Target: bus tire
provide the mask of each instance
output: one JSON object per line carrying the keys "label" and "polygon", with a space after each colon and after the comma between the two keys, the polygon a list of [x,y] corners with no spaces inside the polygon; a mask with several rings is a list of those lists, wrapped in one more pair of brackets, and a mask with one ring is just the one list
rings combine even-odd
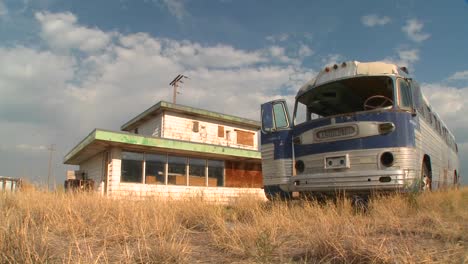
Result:
{"label": "bus tire", "polygon": [[283,191],[278,185],[271,185],[267,186],[264,186],[264,190],[266,198],[270,201],[279,200],[283,201],[290,200],[292,197],[292,193]]}
{"label": "bus tire", "polygon": [[432,179],[428,165],[426,162],[424,162],[422,163],[421,176],[421,182],[420,187],[421,191],[425,192],[433,190],[432,189]]}

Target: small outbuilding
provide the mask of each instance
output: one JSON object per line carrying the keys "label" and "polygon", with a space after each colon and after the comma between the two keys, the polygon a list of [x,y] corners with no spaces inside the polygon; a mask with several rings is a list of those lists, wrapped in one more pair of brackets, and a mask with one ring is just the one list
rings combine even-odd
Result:
{"label": "small outbuilding", "polygon": [[121,131],[114,131],[95,129],[69,152],[64,158],[64,164],[79,165],[79,170],[66,176],[70,179],[93,181],[94,190],[108,196],[125,196],[129,195],[170,197],[174,198],[199,196],[217,200],[223,200],[238,196],[242,193],[247,193],[264,198],[262,187],[261,158],[258,139],[259,122],[239,117],[161,101],[121,126]]}

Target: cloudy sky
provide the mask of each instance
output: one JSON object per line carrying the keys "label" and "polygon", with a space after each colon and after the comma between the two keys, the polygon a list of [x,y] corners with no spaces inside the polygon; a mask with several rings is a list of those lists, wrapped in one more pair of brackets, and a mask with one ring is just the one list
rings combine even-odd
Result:
{"label": "cloudy sky", "polygon": [[171,101],[172,91],[168,83],[180,72],[191,78],[184,83],[178,98],[178,103],[259,120],[259,104],[269,100],[284,97],[291,101],[300,85],[311,78],[325,65],[346,60],[372,61],[385,60],[408,66],[411,73],[423,86],[423,90],[442,118],[456,135],[462,162],[462,176],[468,168],[468,0],[440,1],[413,1],[409,0],[379,1],[328,1],[172,0],[92,0],[69,1],[47,0],[0,0],[0,138],[0,176],[27,177],[37,183],[45,182],[48,173],[49,145],[55,144],[52,161],[53,175],[59,184],[63,182],[66,170],[75,167],[62,165],[64,155],[95,128],[118,130],[122,124],[160,100]]}

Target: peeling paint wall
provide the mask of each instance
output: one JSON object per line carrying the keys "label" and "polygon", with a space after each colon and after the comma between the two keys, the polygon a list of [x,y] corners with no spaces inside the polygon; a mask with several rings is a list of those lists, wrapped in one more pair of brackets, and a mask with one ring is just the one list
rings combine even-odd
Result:
{"label": "peeling paint wall", "polygon": [[94,186],[96,190],[101,190],[102,186],[103,174],[103,165],[104,153],[101,152],[82,163],[80,165],[80,172],[81,172],[85,173],[87,179],[92,179],[94,182]]}
{"label": "peeling paint wall", "polygon": [[121,170],[121,149],[119,148],[113,148],[110,150],[109,161],[107,165],[108,170],[108,174],[107,185],[108,183],[107,191],[107,195],[111,195],[116,192],[120,191],[119,184],[120,186]]}
{"label": "peeling paint wall", "polygon": [[162,115],[163,114],[157,115],[159,116],[154,117],[142,124],[138,127],[138,134],[144,135],[147,136],[161,137],[162,116]]}
{"label": "peeling paint wall", "polygon": [[[195,117],[189,117],[181,114],[166,112],[164,118],[163,134],[165,138],[181,140],[232,147],[255,150],[258,150],[258,142],[257,131],[223,122],[216,122],[206,119]],[[237,141],[237,135],[238,131],[243,131],[252,134],[252,138],[253,146],[249,145],[239,144]],[[199,128],[194,130],[194,126]]]}
{"label": "peeling paint wall", "polygon": [[[251,184],[239,185],[245,187],[243,188],[221,187],[182,186],[180,185],[161,185],[153,184],[131,183],[121,182],[121,160],[122,150],[119,148],[113,148],[109,150],[109,162],[107,165],[108,175],[108,184],[107,195],[113,197],[134,197],[134,198],[151,196],[166,199],[175,199],[173,200],[192,198],[200,198],[207,201],[222,202],[229,202],[242,197],[251,197],[255,199],[266,200],[263,189]],[[97,164],[95,157],[93,161],[89,160],[89,164]],[[246,187],[255,187],[253,188],[245,188]]]}

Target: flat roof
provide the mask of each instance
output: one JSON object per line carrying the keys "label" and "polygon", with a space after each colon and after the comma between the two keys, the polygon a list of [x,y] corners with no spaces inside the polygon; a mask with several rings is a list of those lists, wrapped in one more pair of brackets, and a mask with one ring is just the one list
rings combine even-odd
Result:
{"label": "flat roof", "polygon": [[242,149],[223,146],[200,143],[178,140],[163,138],[150,137],[124,132],[111,131],[99,129],[95,129],[69,152],[64,158],[64,164],[76,165],[111,147],[118,147],[127,150],[150,152],[167,152],[171,154],[202,157],[209,158],[231,160],[236,160],[259,161],[261,157],[260,151]]}
{"label": "flat roof", "polygon": [[135,128],[140,124],[157,115],[163,111],[168,110],[174,112],[187,114],[192,116],[196,116],[214,120],[222,121],[228,123],[235,124],[247,127],[258,130],[261,126],[259,121],[243,118],[236,116],[214,112],[206,110],[182,105],[170,103],[165,101],[161,101],[149,108],[126,123],[121,126],[121,130],[125,131],[129,131]]}

